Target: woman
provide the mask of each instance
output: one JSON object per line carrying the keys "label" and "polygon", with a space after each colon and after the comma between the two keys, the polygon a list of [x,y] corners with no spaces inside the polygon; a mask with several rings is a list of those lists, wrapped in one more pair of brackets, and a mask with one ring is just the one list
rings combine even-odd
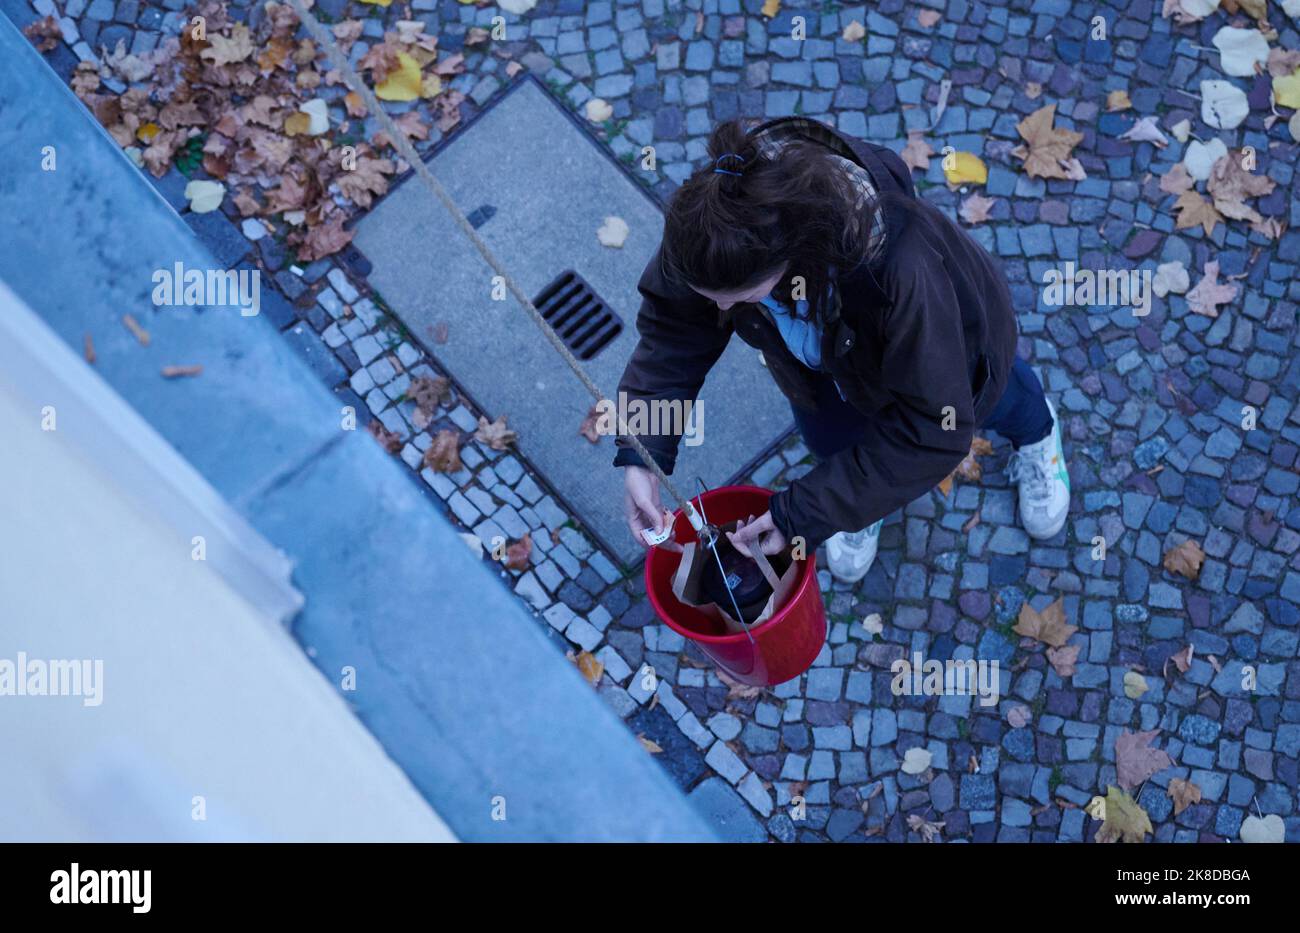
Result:
{"label": "woman", "polygon": [[[1061,532],[1069,507],[1069,482],[1057,419],[1033,370],[1016,356],[1016,324],[1009,293],[998,263],[942,212],[915,195],[909,170],[893,151],[838,134],[811,119],[777,119],[747,133],[737,121],[717,126],[708,143],[711,160],[674,193],[667,214],[662,244],[640,279],[639,341],[619,386],[630,398],[693,400],[733,333],[762,352],[768,369],[791,404],[796,424],[819,465],[770,499],[769,511],[736,531],[732,541],[746,554],[755,542],[770,554],[801,536],[809,553],[825,540],[832,574],[843,583],[859,581],[872,566],[882,519],[943,481],[967,455],[977,426],[999,432],[1016,447],[1009,472],[1019,486],[1019,513],[1027,534],[1043,540]],[[664,520],[657,480],[622,437],[614,464],[624,468],[628,525],[640,541],[642,529],[662,530]],[[643,437],[645,445],[669,474],[676,456],[676,437]]]}

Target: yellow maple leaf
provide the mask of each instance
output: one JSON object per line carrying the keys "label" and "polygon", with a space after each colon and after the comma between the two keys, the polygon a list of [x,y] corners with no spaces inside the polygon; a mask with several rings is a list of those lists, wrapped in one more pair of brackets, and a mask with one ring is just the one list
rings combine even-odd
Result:
{"label": "yellow maple leaf", "polygon": [[421,96],[422,86],[422,78],[419,64],[411,56],[401,51],[398,55],[398,67],[388,75],[386,79],[375,87],[375,95],[382,100],[401,102],[415,100]]}
{"label": "yellow maple leaf", "polygon": [[424,76],[421,83],[421,87],[420,96],[427,99],[433,98],[442,92],[443,88],[441,76],[431,73]]}
{"label": "yellow maple leaf", "polygon": [[987,182],[988,170],[984,162],[977,156],[971,153],[963,152],[956,152],[944,158],[943,163],[944,174],[948,183],[955,186],[968,183],[977,184],[983,184]]}
{"label": "yellow maple leaf", "polygon": [[311,119],[310,115],[304,112],[299,111],[290,115],[285,118],[283,127],[285,135],[290,136],[303,135],[308,133],[311,125]]}
{"label": "yellow maple leaf", "polygon": [[1287,107],[1300,110],[1300,68],[1289,76],[1274,77],[1272,84],[1275,103]]}
{"label": "yellow maple leaf", "polygon": [[1144,835],[1154,832],[1149,817],[1133,798],[1115,786],[1109,786],[1105,802],[1105,816],[1103,824],[1095,836],[1095,842],[1106,843],[1118,841],[1139,843],[1144,841]]}
{"label": "yellow maple leaf", "polygon": [[761,10],[762,15],[768,18],[774,18],[779,12],[781,8],[781,0],[765,0]]}

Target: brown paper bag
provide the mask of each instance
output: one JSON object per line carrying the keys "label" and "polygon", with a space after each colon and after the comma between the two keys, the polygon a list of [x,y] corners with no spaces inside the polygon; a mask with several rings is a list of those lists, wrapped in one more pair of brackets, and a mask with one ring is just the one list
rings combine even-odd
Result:
{"label": "brown paper bag", "polygon": [[[800,564],[793,557],[793,548],[788,546],[784,551],[770,557],[755,550],[755,559],[772,589],[772,593],[754,622],[747,624],[734,618],[730,606],[721,607],[702,593],[702,576],[707,563],[715,559],[711,551],[697,540],[683,546],[682,558],[672,581],[672,592],[679,601],[720,622],[731,633],[742,633],[768,620],[778,608],[784,605],[798,578]],[[735,521],[718,526],[720,535],[736,529]]]}

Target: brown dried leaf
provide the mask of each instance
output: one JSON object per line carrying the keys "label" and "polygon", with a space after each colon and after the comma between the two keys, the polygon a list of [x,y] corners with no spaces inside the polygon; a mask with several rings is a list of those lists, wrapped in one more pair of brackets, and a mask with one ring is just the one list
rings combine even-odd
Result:
{"label": "brown dried leaf", "polygon": [[760,695],[763,688],[759,686],[746,684],[736,680],[719,668],[716,673],[719,678],[728,688],[728,700],[737,699],[751,699]]}
{"label": "brown dried leaf", "polygon": [[1186,673],[1190,668],[1194,653],[1194,648],[1190,643],[1180,651],[1170,656],[1167,661],[1172,661],[1179,672]]}
{"label": "brown dried leaf", "polygon": [[1039,613],[1027,602],[1022,605],[1014,631],[1023,636],[1028,637],[1058,648],[1063,647],[1071,636],[1077,631],[1077,627],[1070,625],[1066,620],[1063,605],[1063,598],[1059,598]]}
{"label": "brown dried leaf", "polygon": [[1273,77],[1290,77],[1300,66],[1300,50],[1288,50],[1274,47],[1270,49],[1266,64],[1267,73]]}
{"label": "brown dried leaf", "polygon": [[369,71],[373,84],[378,85],[384,82],[390,74],[398,69],[400,65],[398,56],[405,50],[394,34],[390,33],[385,36],[384,42],[371,46],[357,64],[357,71]]}
{"label": "brown dried leaf", "polygon": [[207,35],[208,47],[200,53],[200,57],[215,66],[230,65],[247,60],[254,53],[254,45],[248,26],[237,22],[232,28],[229,36],[225,36],[209,31]]}
{"label": "brown dried leaf", "polygon": [[900,153],[900,157],[909,168],[924,171],[928,171],[930,164],[930,157],[934,155],[935,151],[920,131],[914,131],[909,134],[907,143]]}
{"label": "brown dried leaf", "polygon": [[[78,64],[70,81],[70,85],[75,94],[84,101],[88,95],[98,90],[101,84],[101,78],[94,62],[83,62]],[[117,110],[120,114],[120,103]],[[118,98],[112,98],[116,102]]]}
{"label": "brown dried leaf", "polygon": [[464,57],[463,53],[457,53],[443,58],[434,65],[433,72],[441,76],[446,77],[465,72]]}
{"label": "brown dried leaf", "polygon": [[1168,572],[1180,575],[1192,581],[1197,579],[1205,557],[1203,550],[1194,540],[1188,539],[1166,553],[1163,558],[1162,565]]}
{"label": "brown dried leaf", "polygon": [[371,205],[375,196],[381,196],[388,191],[388,180],[386,176],[393,174],[397,168],[390,159],[361,156],[356,160],[355,169],[342,171],[335,180],[341,194],[363,209]]}
{"label": "brown dried leaf", "polygon": [[475,440],[485,444],[494,450],[502,451],[517,440],[517,434],[506,426],[507,415],[501,415],[493,422],[489,423],[485,417],[479,416],[478,427],[474,435]]}
{"label": "brown dried leaf", "polygon": [[1072,158],[1072,150],[1083,138],[1083,133],[1053,126],[1057,104],[1046,105],[1023,119],[1016,128],[1026,143],[1012,151],[1012,155],[1022,159],[1026,173],[1032,178],[1069,179],[1069,174],[1063,164]]}
{"label": "brown dried leaf", "polygon": [[1262,235],[1271,240],[1278,240],[1286,230],[1287,224],[1275,217],[1267,217],[1250,224],[1250,229]]}
{"label": "brown dried leaf", "polygon": [[989,210],[997,203],[994,199],[986,197],[977,193],[972,193],[962,204],[959,211],[959,216],[969,224],[974,225],[989,220]]}
{"label": "brown dried leaf", "polygon": [[458,431],[450,430],[442,430],[437,433],[429,447],[424,453],[423,464],[435,472],[444,473],[455,473],[462,469],[462,464],[459,452],[460,443]]}
{"label": "brown dried leaf", "polygon": [[286,37],[275,37],[267,41],[257,57],[257,63],[262,72],[270,72],[277,68],[284,68],[293,49],[293,42]]}
{"label": "brown dried leaf", "polygon": [[1116,112],[1132,108],[1133,105],[1126,89],[1117,89],[1108,92],[1106,108],[1107,112]]}
{"label": "brown dried leaf", "polygon": [[236,192],[233,203],[243,217],[255,216],[261,212],[263,208],[254,195],[252,190],[247,187],[241,187]]}
{"label": "brown dried leaf", "polygon": [[365,30],[365,24],[358,19],[344,19],[344,21],[335,23],[331,29],[334,33],[334,39],[338,41],[338,46],[343,52],[347,52],[355,41],[361,38],[361,30]]}
{"label": "brown dried leaf", "polygon": [[908,828],[922,836],[923,842],[930,843],[940,836],[945,823],[928,821],[919,814],[910,814],[907,819]]}
{"label": "brown dried leaf", "polygon": [[[585,650],[575,655],[571,650],[566,655],[577,667],[587,681],[593,686],[598,686],[604,671],[604,665],[601,661],[589,652]],[[646,740],[641,736],[644,745]]]}
{"label": "brown dried leaf", "polygon": [[47,52],[57,47],[62,40],[62,32],[57,18],[51,15],[34,21],[23,28],[22,32],[39,52]]}
{"label": "brown dried leaf", "polygon": [[1184,163],[1180,161],[1168,172],[1162,176],[1159,185],[1161,190],[1170,194],[1179,195],[1193,188],[1195,183],[1188,172]]}
{"label": "brown dried leaf", "polygon": [[[424,123],[418,111],[409,111],[394,119],[395,124],[407,139],[423,140],[428,138],[430,130],[429,124]],[[372,143],[377,150],[396,147],[386,131],[379,131],[373,138]]]}
{"label": "brown dried leaf", "polygon": [[1071,677],[1075,674],[1075,666],[1082,646],[1068,644],[1061,647],[1049,647],[1046,652],[1048,660],[1058,675],[1063,679]]}
{"label": "brown dried leaf", "polygon": [[1213,204],[1193,189],[1188,189],[1180,194],[1173,208],[1179,212],[1175,222],[1176,229],[1185,229],[1202,226],[1207,236],[1211,235],[1216,225],[1223,221],[1223,217]]}
{"label": "brown dried leaf", "polygon": [[1180,815],[1189,806],[1202,800],[1202,792],[1199,786],[1189,780],[1181,778],[1172,778],[1169,783],[1166,794],[1174,801],[1174,816]]}
{"label": "brown dried leaf", "polygon": [[272,214],[300,210],[306,206],[309,194],[307,184],[297,173],[285,173],[279,177],[279,185],[266,193],[267,200],[266,212]]}
{"label": "brown dried leaf", "polygon": [[1173,765],[1173,761],[1164,750],[1150,747],[1150,742],[1158,735],[1159,729],[1133,733],[1124,730],[1116,739],[1115,743],[1117,778],[1121,787],[1130,790],[1139,786],[1155,773]]}
{"label": "brown dried leaf", "polygon": [[663,749],[656,743],[652,740],[648,738],[643,734],[638,734],[637,738],[645,749],[651,754],[657,754],[662,753]]}
{"label": "brown dried leaf", "polygon": [[528,569],[530,565],[532,545],[531,533],[526,533],[523,537],[507,547],[505,565],[509,569],[524,571]]}
{"label": "brown dried leaf", "polygon": [[1234,300],[1238,293],[1238,286],[1218,282],[1219,262],[1215,260],[1206,262],[1203,269],[1204,275],[1203,279],[1185,295],[1190,311],[1216,319],[1219,313],[1218,306]]}
{"label": "brown dried leaf", "polygon": [[972,439],[970,451],[954,471],[944,480],[939,483],[938,488],[946,497],[950,495],[954,479],[959,476],[967,481],[978,482],[982,477],[982,469],[976,457],[991,455],[993,451],[991,443],[984,438],[975,435]]}
{"label": "brown dried leaf", "polygon": [[299,248],[299,256],[303,261],[311,262],[337,252],[349,244],[355,235],[354,231],[343,229],[344,217],[336,216],[325,223],[311,227]]}
{"label": "brown dried leaf", "polygon": [[368,111],[363,98],[356,91],[351,91],[345,95],[344,100],[345,110],[350,117],[355,117],[362,118],[366,116]]}
{"label": "brown dried leaf", "polygon": [[368,431],[389,454],[400,454],[405,442],[401,436],[391,431],[376,418],[371,420],[366,427]]}
{"label": "brown dried leaf", "polygon": [[1214,163],[1207,184],[1207,190],[1213,199],[1214,207],[1225,216],[1234,219],[1249,221],[1253,223],[1262,221],[1262,216],[1245,203],[1245,199],[1269,195],[1276,186],[1276,181],[1263,174],[1257,174],[1242,167],[1244,157],[1241,150],[1230,150],[1228,154],[1222,157]]}
{"label": "brown dried leaf", "polygon": [[439,406],[451,401],[450,382],[446,376],[420,376],[413,379],[406,390],[406,396],[415,402],[419,410],[432,414],[436,411]]}
{"label": "brown dried leaf", "polygon": [[436,117],[436,126],[441,133],[447,133],[459,123],[461,118],[459,106],[465,100],[463,93],[452,89],[442,93],[434,100],[433,107]]}
{"label": "brown dried leaf", "polygon": [[592,444],[597,444],[601,438],[597,426],[602,414],[600,407],[594,404],[585,417],[579,429],[579,434],[584,437]]}
{"label": "brown dried leaf", "polygon": [[161,178],[171,169],[175,151],[183,141],[179,132],[158,132],[142,154],[142,160],[147,169],[156,177]]}

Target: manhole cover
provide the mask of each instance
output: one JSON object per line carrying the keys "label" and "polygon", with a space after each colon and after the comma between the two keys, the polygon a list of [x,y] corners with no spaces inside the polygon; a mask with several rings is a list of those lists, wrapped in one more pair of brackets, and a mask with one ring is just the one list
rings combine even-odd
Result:
{"label": "manhole cover", "polygon": [[[657,203],[592,140],[534,79],[523,80],[434,154],[429,166],[487,243],[543,311],[563,318],[560,329],[603,392],[617,393],[618,380],[636,342],[637,283],[662,234],[662,217]],[[368,281],[492,418],[504,413],[520,436],[519,448],[601,543],[628,565],[642,555],[623,523],[621,472],[610,466],[614,453],[612,436],[592,445],[577,433],[593,401],[513,297],[493,301],[494,274],[418,179],[402,183],[358,223],[355,245],[373,265]],[[703,393],[703,444],[682,448],[676,473],[684,488],[695,489],[694,476],[718,486],[746,468],[790,428],[790,410],[752,349],[735,339],[711,374]],[[610,214],[623,218],[630,232],[622,248],[602,247],[595,234]],[[447,343],[434,346],[431,338],[438,324],[447,324]]]}

